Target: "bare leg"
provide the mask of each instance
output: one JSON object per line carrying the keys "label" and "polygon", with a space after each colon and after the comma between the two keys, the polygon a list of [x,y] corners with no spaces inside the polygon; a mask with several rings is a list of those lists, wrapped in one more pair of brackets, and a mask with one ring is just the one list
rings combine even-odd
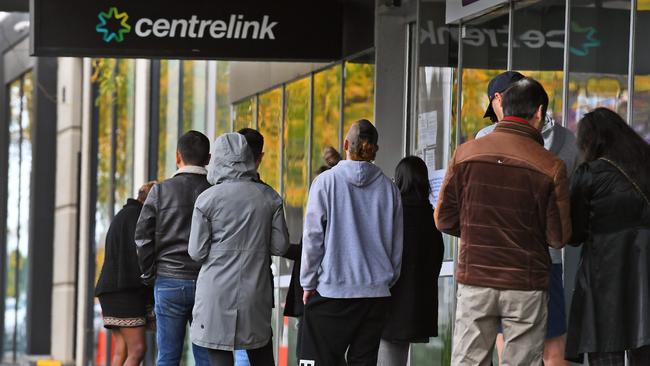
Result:
{"label": "bare leg", "polygon": [[111,366],[123,366],[127,356],[126,344],[122,335],[119,328],[111,329],[111,331],[114,338],[113,352],[113,356]]}
{"label": "bare leg", "polygon": [[501,364],[502,360],[502,356],[504,345],[504,338],[503,333],[498,333],[496,339],[497,357],[498,355],[499,364]]}
{"label": "bare leg", "polygon": [[564,359],[565,347],[565,334],[557,337],[546,340],[544,346],[544,353],[543,357],[545,366],[569,366],[569,363]]}
{"label": "bare leg", "polygon": [[143,326],[139,327],[128,327],[120,328],[120,331],[126,344],[127,357],[124,366],[139,366],[144,357],[146,351],[145,334],[146,328]]}

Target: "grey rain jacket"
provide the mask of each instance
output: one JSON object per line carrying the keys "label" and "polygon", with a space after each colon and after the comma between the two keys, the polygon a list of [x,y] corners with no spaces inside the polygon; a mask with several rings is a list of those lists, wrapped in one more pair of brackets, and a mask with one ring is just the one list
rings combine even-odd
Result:
{"label": "grey rain jacket", "polygon": [[214,185],[198,197],[193,214],[188,251],[191,257],[202,265],[198,278],[191,330],[191,340],[194,344],[212,349],[225,350],[262,348],[272,339],[271,319],[272,305],[270,270],[270,255],[283,255],[289,247],[289,237],[284,215],[281,197],[269,186],[257,181],[254,159],[244,137],[236,133],[228,133],[215,140],[208,172],[208,181]]}

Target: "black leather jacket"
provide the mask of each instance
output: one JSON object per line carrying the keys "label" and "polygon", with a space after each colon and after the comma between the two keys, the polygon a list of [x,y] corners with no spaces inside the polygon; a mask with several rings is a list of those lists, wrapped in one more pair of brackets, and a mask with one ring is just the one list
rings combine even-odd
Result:
{"label": "black leather jacket", "polygon": [[188,254],[188,244],[195,201],[200,194],[210,186],[204,174],[184,173],[182,170],[173,177],[153,186],[144,204],[136,227],[135,238],[143,282],[148,285],[153,285],[156,275],[182,279],[196,279],[198,275],[201,265],[193,261]]}

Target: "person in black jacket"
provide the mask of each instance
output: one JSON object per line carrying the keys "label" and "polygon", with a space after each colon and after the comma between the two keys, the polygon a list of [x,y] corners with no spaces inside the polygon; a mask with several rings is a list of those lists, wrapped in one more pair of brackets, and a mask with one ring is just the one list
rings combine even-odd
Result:
{"label": "person in black jacket", "polygon": [[[157,366],[175,366],[180,365],[187,325],[191,320],[195,297],[196,283],[201,264],[193,261],[187,252],[194,205],[198,196],[209,187],[206,166],[210,159],[210,143],[206,136],[196,131],[189,131],[179,138],[177,146],[176,161],[178,168],[173,177],[153,186],[143,206],[136,228],[135,238],[140,267],[143,273],[142,278],[145,283],[154,286],[157,342],[158,347]],[[209,364],[208,351],[204,348],[193,345],[194,360],[197,366],[205,366]]]}
{"label": "person in black jacket", "polygon": [[389,366],[402,366],[407,364],[408,354],[410,343],[428,343],[430,337],[438,336],[438,281],[444,253],[444,246],[441,233],[436,229],[432,205],[429,200],[430,190],[427,167],[424,161],[418,157],[410,156],[402,159],[396,168],[395,182],[401,193],[404,216],[404,243],[400,278],[392,288],[388,319],[383,332],[380,347],[378,365]]}
{"label": "person in black jacket", "polygon": [[143,203],[155,182],[148,182],[139,189],[137,200],[129,198],[125,205],[115,216],[107,232],[105,244],[105,258],[95,290],[95,294],[98,298],[102,309],[104,328],[111,329],[115,340],[113,359],[111,364],[115,366],[138,366],[143,358],[146,350],[145,339],[145,326],[147,322],[147,308],[153,304],[153,296],[150,289],[142,284],[140,279],[141,273],[138,263],[134,238],[136,224],[142,208]]}
{"label": "person in black jacket", "polygon": [[650,365],[650,200],[650,146],[616,113],[604,108],[598,108],[583,117],[578,126],[578,143],[585,160],[573,176],[571,190],[571,208],[573,235],[570,242],[576,245],[582,244],[582,259],[579,265],[570,313],[567,338],[566,355],[568,360],[580,362],[587,353],[590,366],[611,365],[624,365],[627,350],[630,366]]}

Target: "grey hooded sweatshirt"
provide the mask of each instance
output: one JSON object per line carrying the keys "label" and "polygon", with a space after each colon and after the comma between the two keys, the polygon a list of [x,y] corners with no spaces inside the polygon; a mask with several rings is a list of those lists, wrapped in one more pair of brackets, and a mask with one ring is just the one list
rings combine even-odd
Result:
{"label": "grey hooded sweatshirt", "polygon": [[189,241],[188,252],[193,259],[202,264],[198,277],[190,338],[193,343],[199,346],[217,350],[256,349],[265,346],[272,338],[271,319],[272,304],[270,270],[270,255],[283,255],[289,247],[289,240],[281,197],[269,186],[256,182],[256,172],[252,153],[243,136],[236,133],[228,133],[216,139],[212,153],[212,159],[208,167],[208,181],[214,185],[199,196],[195,204]]}
{"label": "grey hooded sweatshirt", "polygon": [[314,182],[309,194],[303,234],[303,245],[301,269],[301,284],[305,290],[317,290],[323,297],[338,298],[369,298],[390,296],[390,289],[399,277],[403,244],[403,216],[400,192],[390,179],[384,175],[379,167],[369,162],[343,160],[330,170],[319,175]]}

